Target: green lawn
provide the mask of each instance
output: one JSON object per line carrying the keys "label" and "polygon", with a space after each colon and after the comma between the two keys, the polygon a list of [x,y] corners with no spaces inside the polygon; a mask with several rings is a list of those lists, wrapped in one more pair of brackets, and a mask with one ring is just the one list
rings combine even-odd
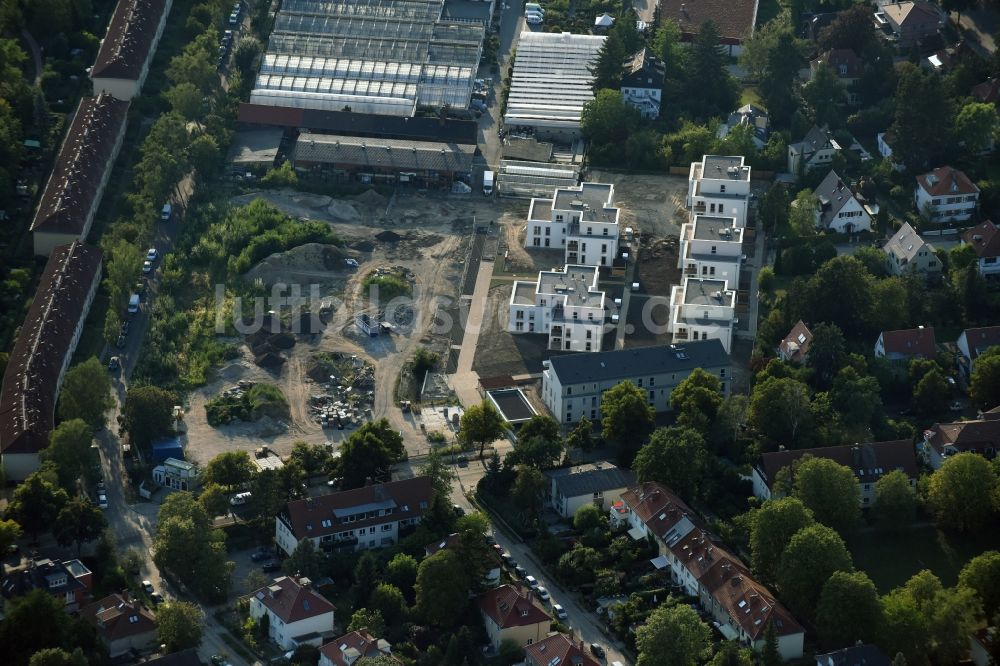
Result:
{"label": "green lawn", "polygon": [[747,86],[742,89],[740,101],[741,105],[752,104],[759,107],[763,106],[757,88],[754,86]]}
{"label": "green lawn", "polygon": [[940,530],[933,526],[923,526],[899,533],[892,533],[880,531],[866,531],[849,539],[848,544],[858,569],[867,573],[875,583],[881,594],[903,584],[915,574],[924,569],[930,569],[947,587],[955,584],[960,570],[969,559],[987,550],[1000,548],[1000,533],[972,536],[958,535]]}

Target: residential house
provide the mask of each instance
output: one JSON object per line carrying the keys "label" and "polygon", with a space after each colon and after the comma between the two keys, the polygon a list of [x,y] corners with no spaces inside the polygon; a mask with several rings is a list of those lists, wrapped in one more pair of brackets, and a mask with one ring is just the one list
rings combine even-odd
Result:
{"label": "residential house", "polygon": [[504,640],[510,640],[521,646],[530,645],[543,639],[548,635],[552,620],[530,589],[525,590],[510,584],[506,584],[481,594],[477,599],[477,604],[484,621],[490,645],[496,650]]}
{"label": "residential house", "polygon": [[155,466],[152,473],[154,482],[161,486],[176,490],[193,490],[198,482],[198,468],[194,463],[170,457],[164,460],[162,464]]}
{"label": "residential house", "polygon": [[925,174],[917,176],[914,191],[914,202],[918,211],[934,222],[963,221],[969,219],[976,209],[981,190],[962,172],[949,166],[943,166]]}
{"label": "residential house", "polygon": [[989,666],[996,663],[993,656],[997,654],[1000,638],[997,627],[993,626],[979,628],[969,636],[970,644],[969,646],[970,650],[969,656],[972,662],[976,666]]}
{"label": "residential house", "polygon": [[751,166],[744,164],[744,156],[731,156],[705,155],[701,162],[693,162],[690,167],[686,205],[693,214],[709,214],[736,219],[735,226],[741,228],[746,226],[750,197]]}
{"label": "residential house", "polygon": [[83,97],[78,105],[41,196],[31,226],[35,256],[49,256],[55,247],[86,239],[101,201],[124,137],[129,103],[121,101],[108,94],[102,94],[96,97]]}
{"label": "residential house", "polygon": [[777,352],[780,359],[787,362],[800,363],[805,363],[813,337],[812,333],[808,327],[803,321],[799,320],[784,339],[779,344]]}
{"label": "residential house", "polygon": [[787,168],[790,173],[796,174],[818,168],[830,166],[833,158],[842,148],[826,126],[822,127],[814,125],[802,140],[788,146]]}
{"label": "residential house", "polygon": [[752,479],[755,496],[764,500],[772,498],[774,485],[781,470],[789,467],[796,461],[807,455],[829,459],[851,469],[859,483],[861,507],[868,507],[875,504],[875,485],[881,477],[893,471],[902,471],[909,477],[911,485],[915,486],[918,470],[913,443],[910,439],[893,441],[846,445],[796,450],[783,450],[761,454],[758,462],[752,469]]}
{"label": "residential house", "polygon": [[649,119],[655,119],[659,116],[662,92],[665,75],[665,69],[663,63],[649,53],[647,49],[641,49],[626,66],[627,71],[622,80],[620,90],[623,99],[625,103],[639,110],[642,117]]}
{"label": "residential house", "polygon": [[143,662],[143,666],[204,666],[198,653],[197,648],[188,648],[181,651],[157,657],[151,657]]}
{"label": "residential house", "polygon": [[899,229],[888,241],[883,248],[887,258],[886,267],[890,276],[901,276],[911,273],[923,275],[929,280],[935,280],[940,277],[942,268],[933,246],[925,241],[908,222],[904,222]]}
{"label": "residential house", "polygon": [[361,659],[381,657],[390,660],[394,663],[399,663],[391,651],[391,645],[384,639],[376,639],[366,628],[348,633],[324,645],[320,650],[319,666],[351,666]]}
{"label": "residential house", "polygon": [[885,358],[892,362],[908,363],[911,359],[919,357],[931,360],[936,358],[936,345],[933,327],[920,327],[912,329],[881,332],[874,348],[874,355],[878,358]]}
{"label": "residential house", "polygon": [[809,80],[814,78],[818,69],[823,66],[828,67],[841,83],[843,87],[847,103],[851,105],[856,105],[860,103],[860,99],[853,91],[853,86],[862,76],[864,69],[864,61],[851,49],[833,49],[822,53],[816,58],[810,61]]}
{"label": "residential house", "polygon": [[903,0],[903,1],[880,4],[875,14],[876,25],[887,27],[892,33],[893,39],[898,46],[905,48],[915,45],[925,38],[936,34],[943,24],[941,13],[931,3],[921,0]]}
{"label": "residential house", "polygon": [[[501,576],[501,561],[498,555],[494,549],[490,549],[488,556],[487,569],[484,577],[482,583],[484,587],[494,587],[500,584]],[[452,533],[445,537],[424,546],[425,557],[429,557],[443,550],[450,548],[454,548],[459,544],[460,536],[456,533]]]}
{"label": "residential house", "polygon": [[996,407],[988,411],[981,413],[978,419],[951,423],[937,423],[922,433],[922,438],[918,443],[918,450],[929,465],[934,469],[938,469],[949,456],[959,453],[971,452],[980,454],[992,460],[1000,447],[1000,407]]}
{"label": "residential house", "polygon": [[977,255],[977,268],[982,277],[994,277],[1000,274],[1000,231],[992,221],[987,220],[965,231],[962,236],[962,242],[971,246]]}
{"label": "residential house", "polygon": [[536,282],[514,281],[509,304],[507,330],[512,333],[546,334],[548,339],[547,349],[556,350],[596,352],[601,350],[605,312],[605,293],[598,288],[599,270],[597,266],[571,265],[567,264],[562,270],[540,271]]}
{"label": "residential house", "polygon": [[823,654],[817,654],[815,658],[817,666],[891,666],[891,660],[877,646],[870,644],[860,644]]}
{"label": "residential house", "polygon": [[758,149],[762,149],[766,146],[770,133],[770,125],[769,116],[766,110],[748,103],[730,114],[726,122],[720,125],[717,138],[724,139],[737,127],[747,127],[751,129],[753,143]]}
{"label": "residential house", "polygon": [[268,637],[283,650],[294,650],[298,645],[309,644],[319,647],[323,641],[334,629],[334,606],[322,596],[313,590],[309,578],[296,579],[289,576],[282,576],[251,594],[249,615],[258,622],[266,615],[268,619]]}
{"label": "residential house", "polygon": [[[891,130],[886,130],[885,132],[881,132],[876,135],[878,150],[881,157],[891,159],[893,155],[892,143],[893,145],[895,138],[894,132]],[[899,165],[894,165],[898,170],[902,167]]]}
{"label": "residential house", "polygon": [[157,625],[154,616],[138,602],[129,598],[127,593],[114,593],[81,609],[81,617],[96,628],[98,634],[107,646],[112,660],[133,650],[143,650],[156,642]]}
{"label": "residential house", "polygon": [[600,662],[585,650],[582,641],[576,642],[564,634],[556,633],[530,645],[525,648],[525,666],[600,666]]}
{"label": "residential house", "polygon": [[730,281],[717,279],[684,277],[681,284],[672,286],[670,300],[670,318],[668,322],[668,331],[672,333],[672,339],[675,344],[682,344],[692,341],[715,339],[720,340],[726,353],[731,353],[735,325],[738,321],[736,314],[736,305],[737,297],[735,289],[730,288]]}
{"label": "residential house", "polygon": [[682,225],[680,237],[680,250],[678,258],[678,265],[684,276],[722,279],[734,284],[738,283],[743,257],[743,247],[744,229],[735,226],[736,218],[715,216],[707,214],[694,214],[692,220]]}
{"label": "residential house", "polygon": [[990,326],[990,327],[968,328],[961,333],[956,343],[959,352],[958,361],[959,371],[966,382],[970,381],[972,373],[975,369],[975,363],[979,356],[991,347],[1000,346],[1000,326]]}
{"label": "residential house", "polygon": [[978,101],[995,105],[1000,103],[1000,78],[993,77],[973,87],[970,92],[971,96]]}
{"label": "residential house", "polygon": [[433,493],[431,477],[421,476],[412,478],[375,484],[314,497],[290,501],[276,518],[276,543],[286,554],[291,555],[300,541],[307,538],[312,540],[316,546],[328,551],[335,548],[348,548],[362,550],[392,545],[415,528],[429,508]]}
{"label": "residential house", "polygon": [[838,233],[857,233],[870,230],[871,226],[871,217],[861,201],[853,192],[851,188],[835,171],[831,170],[815,190],[814,195],[818,198],[819,208],[817,215],[817,226],[822,229]]}
{"label": "residential house", "polygon": [[591,354],[573,354],[554,356],[543,363],[542,384],[542,400],[557,420],[566,424],[578,422],[583,416],[595,422],[601,419],[600,403],[603,392],[627,380],[647,392],[649,405],[657,412],[669,411],[671,391],[696,368],[702,368],[720,379],[723,394],[728,394],[731,376],[730,359],[719,340],[704,340],[683,345],[664,345],[609,351]]}
{"label": "residential house", "polygon": [[121,100],[130,100],[139,95],[172,5],[172,0],[119,0],[111,17],[106,34],[101,42],[95,62],[90,71],[94,92],[106,91]]}
{"label": "residential house", "polygon": [[562,248],[565,252],[565,263],[592,266],[610,266],[617,255],[619,238],[619,209],[613,205],[614,186],[610,184],[582,183],[578,186],[556,188],[552,199],[533,198],[530,203],[525,240],[525,248]]}
{"label": "residential house", "polygon": [[544,472],[549,482],[548,495],[547,499],[552,508],[564,518],[572,518],[578,509],[586,505],[593,505],[604,511],[606,506],[618,500],[622,492],[635,484],[635,476],[630,470],[619,468],[606,460],[574,466],[548,470]]}
{"label": "residential house", "polygon": [[77,612],[90,597],[93,584],[93,573],[78,559],[62,561],[33,557],[23,566],[7,571],[0,588],[7,598],[24,596],[34,589],[42,589],[64,602],[66,612]]}
{"label": "residential house", "polygon": [[681,41],[686,43],[693,41],[703,23],[710,21],[714,24],[720,37],[720,45],[724,53],[730,57],[739,56],[742,51],[743,44],[753,36],[756,23],[759,0],[700,0],[696,2],[677,0],[662,0],[659,5],[661,17],[669,18],[677,22],[681,32]]}
{"label": "residential house", "polygon": [[7,481],[21,481],[40,467],[39,453],[49,445],[49,436],[54,427],[54,414],[62,381],[70,364],[101,277],[101,252],[97,248],[74,242],[56,248],[49,257],[4,371],[0,403],[0,451],[4,473]]}

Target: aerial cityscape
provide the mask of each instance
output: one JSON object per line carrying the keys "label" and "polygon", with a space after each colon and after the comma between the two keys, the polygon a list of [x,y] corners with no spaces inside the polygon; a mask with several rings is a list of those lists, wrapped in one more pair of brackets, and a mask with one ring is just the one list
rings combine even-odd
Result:
{"label": "aerial cityscape", "polygon": [[1000,350],[1000,93],[1000,2],[976,0],[6,0],[0,21],[0,666],[939,666],[1000,664]]}

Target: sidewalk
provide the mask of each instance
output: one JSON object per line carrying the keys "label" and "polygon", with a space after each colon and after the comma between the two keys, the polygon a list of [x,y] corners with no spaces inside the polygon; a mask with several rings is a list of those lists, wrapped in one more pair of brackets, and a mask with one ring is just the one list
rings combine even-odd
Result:
{"label": "sidewalk", "polygon": [[490,261],[481,261],[479,267],[473,293],[468,303],[468,313],[455,374],[451,378],[452,386],[463,406],[467,407],[479,403],[482,399],[479,393],[479,376],[472,368],[475,352],[483,322],[490,283],[492,279],[494,264]]}

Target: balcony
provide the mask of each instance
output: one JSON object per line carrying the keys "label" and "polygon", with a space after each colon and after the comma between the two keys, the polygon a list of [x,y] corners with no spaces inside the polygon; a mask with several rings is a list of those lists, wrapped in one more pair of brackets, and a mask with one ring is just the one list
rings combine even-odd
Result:
{"label": "balcony", "polygon": [[674,339],[678,341],[683,341],[688,340],[689,335],[687,329],[678,329],[674,334]]}
{"label": "balcony", "polygon": [[692,208],[693,212],[698,214],[702,214],[707,211],[707,207],[705,202],[701,201],[695,203]]}
{"label": "balcony", "polygon": [[683,272],[683,275],[688,276],[697,276],[698,272],[696,266],[686,266]]}
{"label": "balcony", "polygon": [[566,247],[567,251],[574,252],[579,249],[579,242],[575,240],[568,240]]}
{"label": "balcony", "polygon": [[561,325],[552,325],[550,332],[550,335],[556,337],[561,337],[563,332]]}

